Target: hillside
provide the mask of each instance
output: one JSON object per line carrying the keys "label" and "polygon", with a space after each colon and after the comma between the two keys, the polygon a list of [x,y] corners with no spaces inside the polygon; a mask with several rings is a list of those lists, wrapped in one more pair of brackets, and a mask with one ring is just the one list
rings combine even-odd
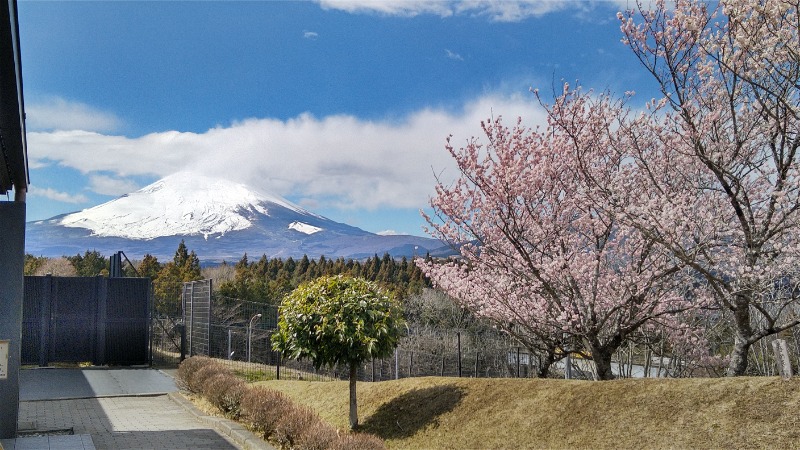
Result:
{"label": "hillside", "polygon": [[[523,379],[416,378],[377,383],[358,383],[359,415],[365,431],[382,436],[390,448],[439,449],[490,448],[748,448],[797,448],[800,438],[800,378],[785,382],[776,377],[742,378],[731,379],[629,379],[605,382]],[[347,423],[347,382],[268,381],[259,384],[285,392],[297,401],[315,408],[325,420],[344,430]]]}

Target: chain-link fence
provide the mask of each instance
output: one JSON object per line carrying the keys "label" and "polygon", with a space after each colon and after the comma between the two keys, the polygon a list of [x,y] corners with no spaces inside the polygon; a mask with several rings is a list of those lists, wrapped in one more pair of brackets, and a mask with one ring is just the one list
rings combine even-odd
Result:
{"label": "chain-link fence", "polygon": [[[282,359],[278,353],[272,350],[270,338],[277,326],[279,310],[274,305],[213,296],[209,285],[206,291],[200,287],[184,288],[183,317],[154,314],[152,327],[153,365],[163,367],[176,367],[182,356],[208,356],[225,362],[238,374],[250,380],[281,379],[298,379],[319,380],[346,379],[350,373],[347,367],[315,368],[311,361]],[[366,361],[358,368],[358,379],[362,381],[380,381],[411,377],[435,376],[499,378],[512,377],[536,377],[538,357],[503,332],[438,330],[426,327],[416,328],[411,326],[392,356],[383,359]],[[612,367],[618,377],[666,377],[717,376],[722,374],[723,365],[717,373],[696,365],[672,349],[672,354],[665,353],[664,344],[632,342],[616,351]],[[797,368],[797,357],[800,352],[800,328],[796,327],[789,332],[763,339],[751,348],[751,375],[776,375],[774,356],[770,349],[772,340],[778,337],[788,340],[793,368]],[[568,368],[564,360],[556,362],[551,369],[551,376],[564,376],[565,371],[575,378],[592,378],[592,365],[590,360],[571,358]],[[194,316],[186,295],[195,297],[192,302],[208,301],[206,310],[194,303]],[[200,319],[199,311],[207,311],[206,319]],[[195,298],[202,291],[208,300]]]}
{"label": "chain-link fence", "polygon": [[[211,295],[210,283],[194,282],[183,286],[183,314],[181,318],[153,315],[153,365],[163,367],[176,367],[182,356],[207,356],[226,362],[236,373],[252,380],[286,378],[319,380],[346,379],[349,375],[349,367],[329,367],[315,368],[311,360],[293,360],[281,358],[279,354],[271,349],[271,335],[277,327],[278,309],[273,305]],[[378,381],[410,377],[431,376],[499,377],[527,377],[536,372],[526,350],[517,346],[507,337],[500,333],[490,338],[465,333],[410,329],[392,357],[367,361],[358,368],[358,379],[364,381]]]}

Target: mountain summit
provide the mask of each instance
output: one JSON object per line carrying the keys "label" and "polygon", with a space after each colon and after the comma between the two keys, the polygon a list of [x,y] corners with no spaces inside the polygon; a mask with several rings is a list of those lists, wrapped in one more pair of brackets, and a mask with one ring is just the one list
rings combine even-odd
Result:
{"label": "mountain summit", "polygon": [[256,191],[243,184],[182,171],[162,179],[137,191],[89,209],[27,224],[26,251],[37,256],[57,256],[78,254],[90,249],[108,254],[121,250],[134,259],[148,253],[161,258],[171,258],[181,239],[204,261],[238,260],[243,255],[277,257],[325,256],[330,257],[363,258],[378,254],[388,253],[394,257],[449,253],[439,240],[414,236],[382,236],[314,214],[278,196]]}
{"label": "mountain summit", "polygon": [[[259,216],[271,216],[270,210],[284,210],[315,219],[322,219],[280,197],[259,193],[242,184],[187,172],[181,172],[164,178],[138,191],[83,211],[66,215],[60,222],[62,226],[89,229],[94,236],[119,237],[130,239],[149,239],[174,235],[201,235],[207,238],[212,235],[223,235],[229,232],[250,228]],[[296,228],[305,229],[300,224]]]}

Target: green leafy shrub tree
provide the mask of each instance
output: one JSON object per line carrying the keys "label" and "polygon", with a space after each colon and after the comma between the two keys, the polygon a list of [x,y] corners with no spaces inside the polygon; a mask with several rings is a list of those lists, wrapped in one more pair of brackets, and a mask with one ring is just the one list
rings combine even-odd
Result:
{"label": "green leafy shrub tree", "polygon": [[289,358],[310,358],[317,368],[325,365],[334,366],[342,363],[349,367],[350,405],[349,421],[351,429],[358,426],[356,391],[357,368],[363,362],[372,358],[380,358],[390,355],[398,343],[403,325],[402,310],[398,302],[375,284],[361,278],[339,276],[323,277],[301,285],[285,297],[280,308],[280,318],[277,331],[273,336],[273,348]]}

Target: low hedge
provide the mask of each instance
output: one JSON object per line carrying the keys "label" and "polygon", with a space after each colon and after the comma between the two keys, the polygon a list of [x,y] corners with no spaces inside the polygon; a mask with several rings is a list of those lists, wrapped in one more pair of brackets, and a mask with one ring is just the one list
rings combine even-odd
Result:
{"label": "low hedge", "polygon": [[376,450],[385,448],[382,440],[373,435],[358,433],[340,433],[322,420],[312,409],[294,404],[283,393],[260,386],[251,387],[232,373],[230,369],[214,359],[203,357],[191,357],[181,363],[177,372],[177,383],[180,388],[204,397],[227,417],[242,421],[252,430],[271,440],[286,449],[309,450],[337,449],[360,450]]}

